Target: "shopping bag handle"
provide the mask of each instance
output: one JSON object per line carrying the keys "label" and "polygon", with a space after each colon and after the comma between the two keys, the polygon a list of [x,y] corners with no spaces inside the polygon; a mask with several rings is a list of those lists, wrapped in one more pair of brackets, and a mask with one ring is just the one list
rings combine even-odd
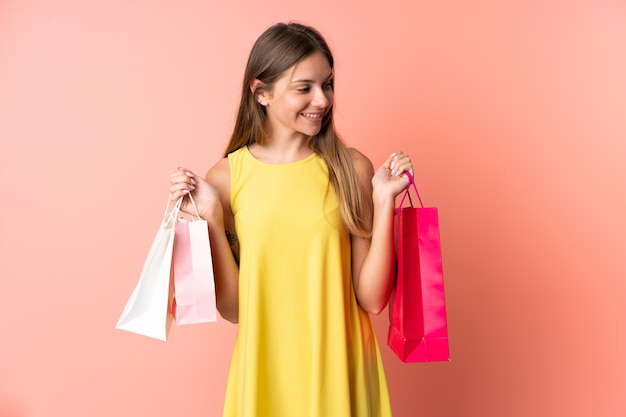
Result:
{"label": "shopping bag handle", "polygon": [[173,220],[175,223],[182,203],[182,197],[179,198],[174,205],[171,212],[169,210],[171,203],[171,194],[168,199],[167,203],[163,217],[163,223],[169,225]]}
{"label": "shopping bag handle", "polygon": [[[176,202],[169,217],[168,213],[171,202],[171,193],[169,199],[168,197],[168,202],[166,206],[164,217],[166,223],[170,222],[172,218],[176,221],[178,220],[178,214],[180,210],[184,196],[181,196]],[[197,206],[190,192],[188,196],[194,208],[196,215],[195,221],[201,220]],[[194,217],[192,213],[192,218]]]}
{"label": "shopping bag handle", "polygon": [[[193,206],[196,213],[196,221],[201,220],[198,209],[194,200],[191,193],[186,194],[189,198]],[[184,196],[180,198],[184,198]],[[193,218],[193,215],[192,216]]]}
{"label": "shopping bag handle", "polygon": [[406,188],[406,190],[401,200],[400,205],[400,209],[402,207],[405,199],[408,195],[411,207],[414,207],[413,204],[411,197],[409,192],[412,185],[418,198],[421,208],[424,208],[421,198],[415,184],[414,178],[408,170],[404,173],[408,176],[409,182]]}

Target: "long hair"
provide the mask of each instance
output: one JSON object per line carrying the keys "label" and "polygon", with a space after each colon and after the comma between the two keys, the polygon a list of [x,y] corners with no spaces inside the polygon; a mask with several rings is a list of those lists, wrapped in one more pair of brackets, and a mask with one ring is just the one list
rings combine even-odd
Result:
{"label": "long hair", "polygon": [[[249,87],[256,78],[264,84],[261,88],[271,91],[276,81],[289,69],[302,60],[315,52],[322,52],[328,60],[331,70],[334,65],[334,59],[328,45],[320,33],[311,27],[295,23],[279,23],[269,28],[257,39],[250,53],[243,80],[241,100],[234,128],[225,155],[254,143],[263,144],[266,138],[264,124],[266,117],[264,108],[256,101],[254,92]],[[349,232],[358,236],[367,237],[371,235],[371,207],[364,207],[372,201],[365,193],[364,187],[357,177],[351,154],[335,130],[333,120],[333,106],[323,118],[320,132],[309,140],[309,147],[324,160],[329,170],[329,180],[337,196],[343,220]]]}

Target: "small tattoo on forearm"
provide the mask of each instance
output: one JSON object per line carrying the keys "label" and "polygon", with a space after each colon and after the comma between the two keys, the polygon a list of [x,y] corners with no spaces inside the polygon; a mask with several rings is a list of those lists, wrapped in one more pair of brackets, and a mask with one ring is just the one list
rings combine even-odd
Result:
{"label": "small tattoo on forearm", "polygon": [[236,236],[228,231],[226,231],[226,236],[230,246],[233,247],[235,246],[237,241]]}

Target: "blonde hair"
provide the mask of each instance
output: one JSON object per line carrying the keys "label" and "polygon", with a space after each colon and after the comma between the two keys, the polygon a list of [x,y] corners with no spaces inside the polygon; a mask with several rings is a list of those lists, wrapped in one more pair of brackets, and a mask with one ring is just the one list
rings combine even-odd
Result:
{"label": "blonde hair", "polygon": [[[257,79],[263,83],[261,88],[271,91],[274,83],[287,70],[303,59],[315,52],[322,52],[328,60],[330,67],[334,67],[334,59],[326,42],[319,32],[310,27],[295,23],[279,23],[266,30],[256,41],[251,51],[244,75],[241,100],[233,132],[226,150],[226,155],[236,150],[254,143],[263,144],[267,135],[264,129],[265,108],[256,101],[254,92],[250,88],[251,83]],[[371,200],[365,194],[365,188],[358,178],[351,151],[348,149],[335,130],[333,120],[333,107],[323,119],[320,132],[309,140],[309,147],[320,156],[328,166],[330,183],[333,187],[338,198],[341,214],[348,231],[352,234],[364,237],[371,236],[371,209],[365,204],[371,204]]]}

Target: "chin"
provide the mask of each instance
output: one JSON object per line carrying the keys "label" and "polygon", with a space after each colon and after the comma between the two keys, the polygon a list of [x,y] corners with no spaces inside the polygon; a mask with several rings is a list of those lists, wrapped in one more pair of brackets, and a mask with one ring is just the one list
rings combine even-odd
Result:
{"label": "chin", "polygon": [[313,129],[311,128],[306,129],[302,129],[300,132],[303,134],[307,136],[315,136],[319,134],[321,130],[321,127]]}

